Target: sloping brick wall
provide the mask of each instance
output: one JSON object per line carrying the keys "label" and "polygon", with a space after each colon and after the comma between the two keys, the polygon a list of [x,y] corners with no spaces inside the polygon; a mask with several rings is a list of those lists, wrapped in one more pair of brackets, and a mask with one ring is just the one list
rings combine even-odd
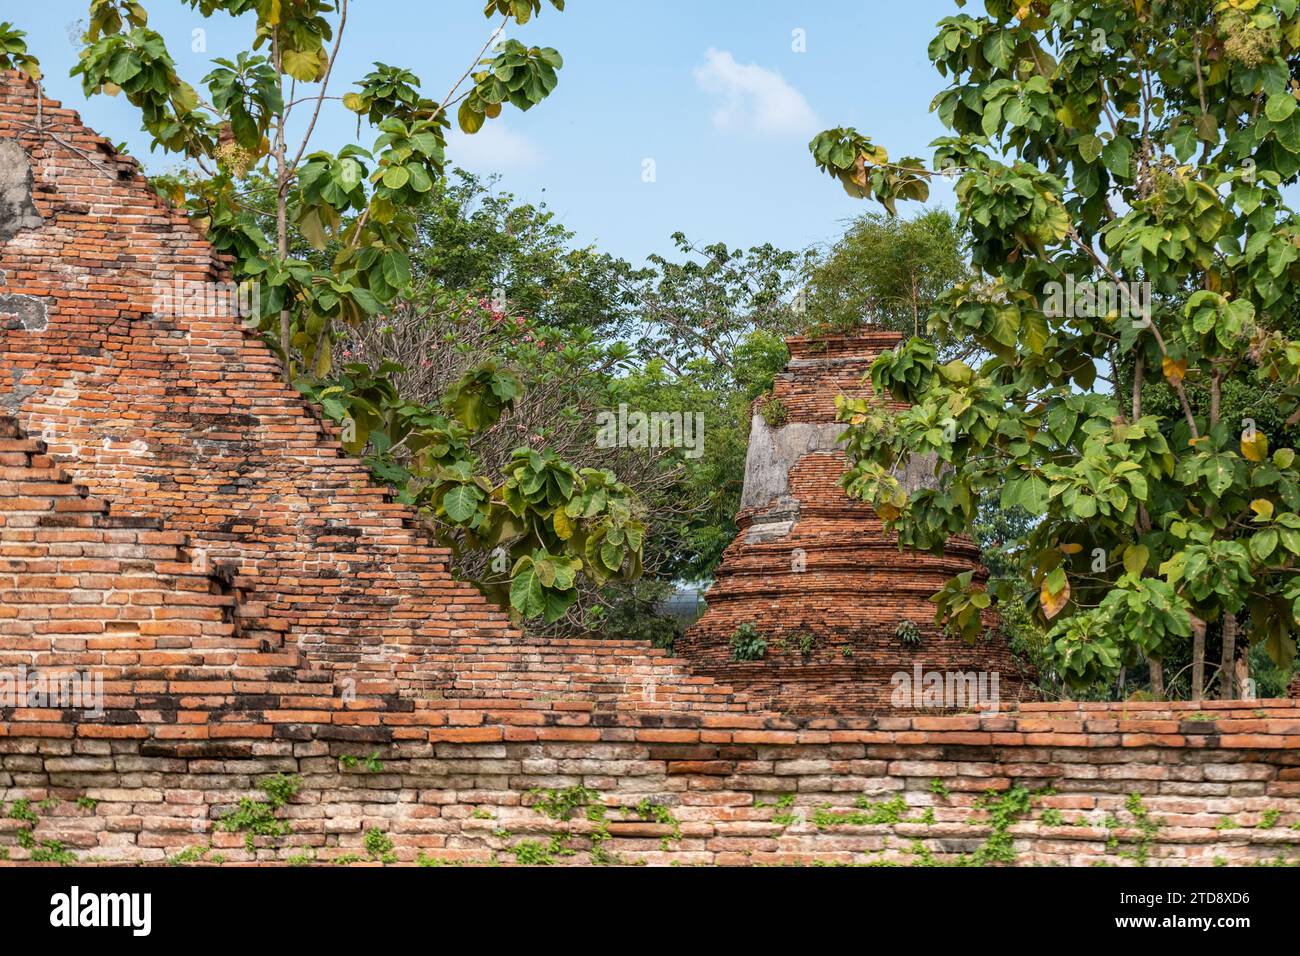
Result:
{"label": "sloping brick wall", "polygon": [[73,484],[36,443],[22,436],[14,420],[0,417],[0,667],[10,671],[14,666],[92,668],[112,682],[121,672],[121,661],[156,669],[152,675],[165,680],[170,674],[161,657],[166,654],[196,679],[224,676],[236,660],[234,631],[230,618],[234,597],[222,595],[215,579],[195,573],[183,550],[185,536],[163,530],[159,519],[110,517],[106,503]]}
{"label": "sloping brick wall", "polygon": [[[837,443],[844,426],[837,422],[836,395],[870,396],[868,373],[874,358],[900,341],[899,333],[865,330],[861,335],[788,339],[791,360],[772,390],[787,418],[770,427],[758,413],[754,417],[738,535],[726,551],[706,599],[709,609],[676,645],[698,672],[717,677],[777,711],[805,714],[839,714],[894,710],[895,674],[942,673],[998,674],[998,697],[1008,702],[1024,695],[1022,671],[990,616],[988,637],[971,646],[935,627],[932,597],[951,576],[973,569],[979,581],[986,578],[974,541],[954,538],[942,556],[902,551],[868,504],[849,497],[840,485],[848,460]],[[767,641],[767,657],[753,661],[732,661],[730,637],[743,624],[752,624]],[[904,480],[918,485],[930,480],[931,462],[914,462],[905,470]],[[896,631],[905,620],[915,627],[920,643],[905,643]]]}
{"label": "sloping brick wall", "polygon": [[409,508],[392,502],[357,460],[347,458],[311,406],[281,381],[278,360],[234,315],[155,315],[159,289],[230,280],[224,266],[182,215],[166,210],[130,159],[115,155],[108,141],[83,127],[76,114],[47,99],[39,112],[33,85],[11,72],[0,76],[0,142],[20,145],[32,175],[32,199],[39,213],[0,246],[0,270],[8,300],[40,304],[42,323],[22,322],[0,302],[0,401],[74,478],[126,514],[161,519],[232,582],[237,632],[280,653],[291,643],[343,680],[389,682],[403,695],[422,698],[559,696],[646,709],[672,707],[745,708],[727,689],[688,674],[682,665],[643,644],[582,642],[531,643],[473,588],[448,574],[448,551],[434,545]]}
{"label": "sloping brick wall", "polygon": [[374,711],[409,713],[416,705],[391,693],[391,684],[366,684],[345,696],[336,693],[332,671],[316,668],[294,644],[270,652],[260,638],[242,635],[234,624],[237,601],[220,575],[199,570],[189,537],[164,528],[160,519],[111,513],[108,503],[71,483],[44,450],[44,443],[24,437],[13,419],[0,417],[0,694],[11,689],[4,682],[21,675],[30,690],[36,677],[76,676],[101,682],[93,709],[83,690],[81,703],[50,702],[39,707],[21,699],[0,701],[0,717],[9,735],[62,738],[192,740],[270,734],[270,725],[302,718],[341,726],[374,723]]}

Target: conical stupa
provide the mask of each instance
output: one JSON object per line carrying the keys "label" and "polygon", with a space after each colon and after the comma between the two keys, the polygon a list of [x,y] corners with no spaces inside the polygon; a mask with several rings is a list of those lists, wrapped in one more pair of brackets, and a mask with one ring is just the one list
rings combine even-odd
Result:
{"label": "conical stupa", "polygon": [[[900,342],[901,334],[868,328],[859,334],[787,339],[791,359],[772,390],[778,416],[753,414],[737,537],[727,549],[707,597],[708,610],[676,645],[698,673],[719,677],[775,709],[793,713],[867,713],[902,707],[899,689],[906,674],[907,692],[942,679],[945,687],[975,676],[1006,701],[1021,696],[1019,670],[993,619],[987,636],[970,645],[935,625],[932,597],[952,575],[974,569],[978,581],[987,578],[974,542],[964,537],[951,541],[943,557],[902,551],[869,505],[848,496],[839,484],[848,464],[839,440],[845,427],[836,421],[835,397],[871,395],[867,373],[876,356]],[[934,479],[933,461],[912,460],[901,471],[904,484],[914,489]],[[908,709],[967,709],[962,701],[908,694]],[[761,640],[733,650],[733,634],[749,635],[748,624]],[[756,642],[765,645],[763,656],[753,660]]]}

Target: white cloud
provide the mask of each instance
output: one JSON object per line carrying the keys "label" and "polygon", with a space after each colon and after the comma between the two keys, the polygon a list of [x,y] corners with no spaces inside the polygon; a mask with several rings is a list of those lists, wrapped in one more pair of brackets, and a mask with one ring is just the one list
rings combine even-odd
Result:
{"label": "white cloud", "polygon": [[457,130],[449,135],[447,152],[449,164],[477,172],[498,172],[530,168],[539,165],[543,158],[541,149],[525,136],[512,131],[499,120],[489,120],[476,134],[467,135]]}
{"label": "white cloud", "polygon": [[781,74],[754,64],[739,64],[730,52],[711,48],[706,52],[704,64],[694,69],[694,76],[699,87],[720,101],[712,117],[715,126],[721,130],[775,135],[811,133],[820,127],[816,114],[800,92],[788,84]]}

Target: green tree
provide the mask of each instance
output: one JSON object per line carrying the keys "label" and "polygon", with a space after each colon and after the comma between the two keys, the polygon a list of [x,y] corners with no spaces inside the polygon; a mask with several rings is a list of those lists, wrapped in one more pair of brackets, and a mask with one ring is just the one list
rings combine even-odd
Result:
{"label": "green tree", "polygon": [[11,22],[0,22],[0,69],[14,69],[27,75],[37,83],[42,79],[39,63],[29,52],[26,43],[26,32],[17,29]]}
{"label": "green tree", "polygon": [[490,301],[508,302],[512,311],[548,328],[591,333],[604,340],[629,339],[634,328],[636,299],[632,285],[637,273],[628,262],[588,245],[576,245],[574,234],[564,227],[548,207],[518,202],[510,193],[499,190],[497,178],[486,179],[455,169],[450,177],[437,183],[417,212],[418,240],[412,258],[413,274],[447,290],[463,290]]}
{"label": "green tree", "polygon": [[[597,441],[599,413],[618,406],[622,378],[634,371],[633,350],[615,334],[629,321],[618,301],[629,294],[620,283],[633,270],[625,261],[580,245],[546,207],[522,203],[490,182],[457,170],[416,211],[418,234],[409,248],[413,279],[408,291],[389,304],[383,317],[350,331],[340,345],[343,358],[369,368],[401,366],[390,377],[398,395],[417,406],[434,407],[468,374],[494,361],[518,379],[518,394],[503,408],[496,424],[473,433],[468,444],[482,474],[506,475],[520,446],[558,455],[582,474],[586,468],[618,474],[639,520],[659,510],[679,483],[675,449],[602,447]],[[532,553],[527,535],[500,551],[484,548],[467,527],[438,512],[434,499],[439,489],[408,445],[396,444],[372,463],[396,486],[414,490],[417,499],[433,505],[425,512],[435,532],[454,548],[456,571],[499,599],[508,596],[515,562]],[[599,608],[623,599],[626,581],[585,573],[574,589],[577,598],[553,627],[571,633]],[[645,573],[655,575],[664,556],[648,542],[643,545]]]}
{"label": "green tree", "polygon": [[[335,153],[309,151],[317,121],[327,100],[348,20],[348,0],[181,0],[206,18],[224,14],[248,23],[253,32],[250,50],[216,60],[202,81],[207,96],[180,76],[163,37],[149,28],[147,12],[138,0],[90,0],[85,46],[73,74],[80,76],[86,94],[120,93],[139,110],[154,147],[186,158],[197,172],[171,184],[175,198],[186,203],[219,249],[234,256],[238,278],[261,283],[262,329],[281,354],[287,383],[300,371],[328,373],[336,330],[375,315],[410,281],[410,263],[405,251],[415,228],[409,209],[427,196],[444,173],[447,119],[454,106],[461,130],[473,134],[506,103],[526,111],[556,87],[562,60],[556,51],[503,40],[489,58],[482,55],[512,19],[521,24],[541,9],[541,0],[489,3],[486,15],[502,14],[501,23],[441,103],[420,94],[420,79],[408,70],[379,63],[341,101],[378,133],[371,151],[352,144]],[[291,224],[318,250],[337,242],[329,269],[290,255]],[[269,237],[256,217],[269,209],[274,225]],[[306,122],[302,138],[291,143],[290,122]],[[250,190],[243,179],[254,168],[258,174]]]}
{"label": "green tree", "polygon": [[[231,16],[251,29],[250,49],[217,60],[197,86],[182,78],[162,36],[148,26],[148,14],[139,0],[89,0],[89,24],[76,74],[87,94],[122,94],[138,111],[155,147],[188,161],[184,173],[155,180],[160,192],[187,210],[219,251],[232,256],[235,278],[258,289],[256,325],[283,362],[284,375],[343,427],[344,445],[433,519],[435,529],[453,548],[504,549],[509,559],[508,602],[522,618],[558,619],[574,601],[578,576],[638,575],[644,531],[629,489],[606,470],[575,467],[549,450],[521,445],[489,475],[473,451],[474,438],[495,427],[520,396],[519,378],[493,360],[464,371],[439,397],[413,402],[394,382],[407,370],[392,363],[335,362],[337,347],[412,298],[413,259],[420,223],[417,214],[444,176],[446,137],[453,109],[461,131],[473,135],[508,105],[527,111],[555,89],[562,60],[556,50],[498,38],[510,23],[522,26],[542,10],[542,0],[490,0],[483,12],[498,25],[440,102],[426,97],[412,71],[378,62],[340,100],[377,134],[371,150],[352,143],[335,152],[311,149],[316,123],[329,100],[348,19],[349,0],[181,0],[204,17]],[[465,306],[443,289],[431,304],[449,315]]]}
{"label": "green tree", "polygon": [[731,386],[744,374],[735,361],[747,340],[756,330],[780,335],[793,334],[801,328],[800,305],[801,276],[811,262],[808,254],[779,249],[769,243],[744,250],[717,243],[698,247],[680,232],[672,237],[683,257],[678,262],[656,254],[649,257],[650,267],[638,273],[633,295],[639,307],[639,353],[647,360],[658,359],[673,374],[705,375],[711,386]]}
{"label": "green tree", "polygon": [[788,359],[783,337],[799,332],[805,323],[800,296],[809,262],[808,255],[765,245],[740,250],[718,243],[698,247],[680,233],[673,235],[681,258],[651,256],[648,267],[637,272],[629,286],[636,318],[628,334],[634,337],[637,368],[619,383],[618,399],[632,407],[696,413],[704,415],[705,453],[696,457],[678,456],[678,483],[656,501],[652,548],[664,557],[660,573],[694,581],[709,577],[736,534],[735,517],[740,501],[753,402],[768,389]]}
{"label": "green tree", "polygon": [[[1300,603],[1300,470],[1266,406],[1290,429],[1300,420],[1300,345],[1286,333],[1300,275],[1300,224],[1282,192],[1300,173],[1300,115],[1294,93],[1300,26],[1296,0],[1103,0],[1094,3],[988,0],[985,16],[957,15],[942,20],[928,56],[951,83],[933,102],[950,134],[935,141],[934,161],[898,160],[851,128],[826,131],[810,144],[816,162],[855,195],[876,197],[890,209],[899,198],[925,199],[931,175],[956,174],[959,212],[979,275],[940,298],[928,324],[940,343],[972,340],[988,357],[983,363],[938,362],[934,345],[918,337],[880,359],[871,370],[875,387],[913,405],[900,415],[866,402],[843,402],[853,464],[846,487],[873,503],[907,547],[934,549],[972,524],[980,501],[992,495],[1037,517],[1018,557],[1037,618],[1051,624],[1049,652],[1060,674],[1074,685],[1090,685],[1146,658],[1153,692],[1164,694],[1161,661],[1190,647],[1204,688],[1204,628],[1221,630],[1220,693],[1233,698],[1241,632],[1289,670]],[[991,600],[964,577],[940,594],[940,613],[969,635]],[[907,494],[891,474],[900,455],[935,453],[938,487]],[[1257,396],[1248,421],[1225,416],[1225,393]],[[1160,407],[1144,401],[1152,379],[1161,379],[1173,400]]]}
{"label": "green tree", "polygon": [[806,304],[811,331],[851,331],[867,323],[891,330],[920,335],[937,297],[969,274],[963,251],[963,237],[955,217],[944,209],[932,209],[908,219],[879,214],[864,214],[853,221],[845,233],[809,270]]}

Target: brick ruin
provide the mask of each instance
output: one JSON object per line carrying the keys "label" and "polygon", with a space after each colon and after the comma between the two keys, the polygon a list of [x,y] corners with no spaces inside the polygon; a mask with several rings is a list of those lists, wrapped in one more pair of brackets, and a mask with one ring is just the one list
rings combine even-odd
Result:
{"label": "brick ruin", "polygon": [[[636,642],[530,639],[448,570],[448,554],[344,452],[312,407],[281,381],[275,356],[233,316],[157,314],[154,290],[181,282],[226,282],[226,267],[185,219],[155,198],[136,163],[113,147],[16,73],[0,73],[0,803],[0,861],[246,862],[801,863],[1061,862],[1242,863],[1288,858],[1300,812],[1300,714],[1294,701],[1183,705],[1024,704],[1016,712],[973,716],[781,714],[676,658]],[[996,803],[1032,794],[1010,817]]]}
{"label": "brick ruin", "polygon": [[[728,547],[707,598],[708,610],[676,646],[698,672],[727,682],[777,711],[808,714],[860,713],[890,708],[895,674],[936,673],[998,674],[998,697],[1011,702],[1022,696],[1020,668],[992,620],[986,636],[973,646],[935,626],[933,596],[951,576],[973,569],[979,582],[987,578],[973,540],[955,539],[941,556],[901,551],[868,505],[847,495],[839,483],[848,463],[838,440],[845,427],[836,421],[835,396],[870,397],[869,368],[876,357],[902,340],[898,333],[875,330],[856,335],[789,339],[790,362],[775,383],[772,396],[780,417],[770,425],[757,407],[753,415],[737,539]],[[767,642],[767,655],[760,660],[733,660],[731,636],[742,625],[751,623]],[[917,460],[899,471],[904,486],[914,489],[933,479],[933,462]]]}

